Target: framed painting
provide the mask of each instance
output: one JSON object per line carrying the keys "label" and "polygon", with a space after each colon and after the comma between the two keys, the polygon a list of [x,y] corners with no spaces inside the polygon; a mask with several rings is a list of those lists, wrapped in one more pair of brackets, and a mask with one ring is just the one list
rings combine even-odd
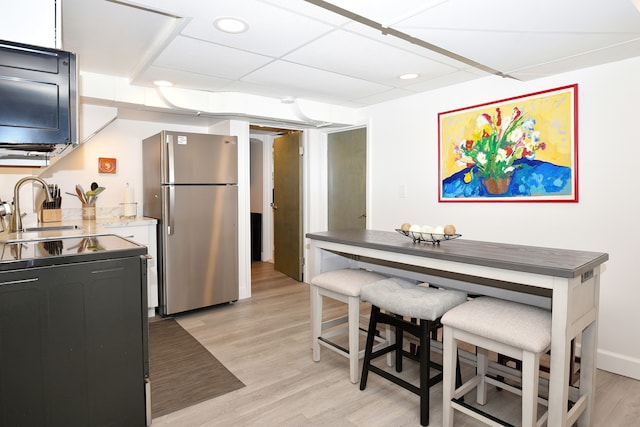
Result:
{"label": "framed painting", "polygon": [[117,159],[115,158],[107,158],[99,157],[98,162],[98,169],[99,173],[111,174],[115,174],[116,172]]}
{"label": "framed painting", "polygon": [[578,167],[577,84],[562,87],[440,113],[438,117],[439,145],[439,202],[578,202]]}

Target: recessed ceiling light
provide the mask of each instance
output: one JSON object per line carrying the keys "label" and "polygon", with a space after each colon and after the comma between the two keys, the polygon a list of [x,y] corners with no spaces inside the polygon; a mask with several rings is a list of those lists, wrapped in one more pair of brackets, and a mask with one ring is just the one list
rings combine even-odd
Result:
{"label": "recessed ceiling light", "polygon": [[408,73],[400,76],[399,77],[400,79],[405,80],[409,80],[414,79],[419,77],[419,74],[415,73]]}
{"label": "recessed ceiling light", "polygon": [[229,33],[236,34],[241,33],[247,31],[249,27],[247,23],[237,18],[231,17],[223,17],[216,19],[213,23],[215,27],[221,31]]}
{"label": "recessed ceiling light", "polygon": [[152,83],[154,83],[154,85],[161,87],[168,87],[173,86],[173,83],[169,81],[165,80],[156,80]]}

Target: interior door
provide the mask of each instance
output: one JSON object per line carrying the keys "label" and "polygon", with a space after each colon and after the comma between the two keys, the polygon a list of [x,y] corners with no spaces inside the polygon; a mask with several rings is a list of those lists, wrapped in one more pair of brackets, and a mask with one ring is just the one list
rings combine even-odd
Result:
{"label": "interior door", "polygon": [[366,127],[342,132],[328,134],[328,146],[327,150],[328,162],[328,230],[361,229],[366,229]]}
{"label": "interior door", "polygon": [[274,172],[274,188],[272,205],[274,226],[274,269],[279,271],[297,280],[302,281],[303,248],[302,229],[302,137],[300,132],[295,132],[275,139],[273,144]]}

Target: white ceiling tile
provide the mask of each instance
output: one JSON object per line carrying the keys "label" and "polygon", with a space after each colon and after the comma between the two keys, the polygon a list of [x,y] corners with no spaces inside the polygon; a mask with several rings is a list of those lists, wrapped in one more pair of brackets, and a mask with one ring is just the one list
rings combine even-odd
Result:
{"label": "white ceiling tile", "polygon": [[392,100],[399,98],[404,97],[417,93],[404,88],[400,89],[394,88],[380,93],[360,98],[354,100],[354,102],[357,102],[360,106],[364,106]]}
{"label": "white ceiling tile", "polygon": [[441,75],[432,79],[422,81],[406,86],[405,89],[410,90],[416,93],[427,91],[460,83],[472,80],[478,78],[480,73],[470,70],[468,71],[459,71],[449,74]]}
{"label": "white ceiling tile", "polygon": [[421,75],[420,79],[427,79],[443,73],[451,73],[456,69],[411,53],[400,51],[392,47],[355,34],[343,31],[336,31],[306,45],[286,56],[283,59],[293,62],[327,70],[348,76],[361,78],[392,86],[402,86],[410,83],[397,78],[401,75],[408,73],[417,73]]}
{"label": "white ceiling tile", "polygon": [[[259,2],[253,1],[251,7],[241,6],[247,1],[239,2],[235,0],[226,2],[205,15],[196,15],[181,33],[184,35],[268,56],[278,57],[332,30],[332,27],[319,21],[295,14],[286,10]],[[249,24],[249,30],[239,34],[230,34],[219,31],[213,25],[214,20],[224,16],[232,16],[241,19]],[[266,16],[274,16],[274,19],[265,19]]]}
{"label": "white ceiling tile", "polygon": [[637,23],[640,18],[634,10],[630,0],[549,0],[540,0],[526,4],[515,1],[494,0],[470,1],[450,0],[426,11],[406,19],[393,27],[410,32],[414,29],[440,29],[477,31],[481,30],[523,32],[579,32],[638,31]]}
{"label": "white ceiling tile", "polygon": [[394,36],[389,34],[383,34],[376,30],[358,23],[353,22],[342,27],[341,29],[362,35],[378,42],[383,43],[396,49],[402,52],[412,53],[455,68],[465,68],[469,66],[434,51]]}
{"label": "white ceiling tile", "polygon": [[145,86],[152,86],[155,80],[168,80],[176,87],[200,90],[223,90],[233,80],[220,78],[204,74],[155,66],[151,66],[138,76],[132,83]]}
{"label": "white ceiling tile", "polygon": [[627,39],[629,35],[613,34],[583,34],[567,33],[563,34],[553,33],[521,33],[486,31],[472,31],[433,30],[429,31],[417,31],[418,37],[431,40],[434,44],[442,46],[461,55],[489,66],[505,73],[535,64],[539,64],[619,44]]}
{"label": "white ceiling tile", "polygon": [[[595,55],[603,55],[605,51],[619,52],[618,46],[626,44],[626,38],[618,34],[595,35],[591,34],[565,34],[561,35],[538,34],[521,43],[522,51],[526,53],[531,45],[542,46],[547,46],[546,50],[534,50],[527,56],[527,61],[508,59],[504,60],[504,68],[509,72],[515,71],[536,65],[551,62],[562,61],[566,59],[584,62],[586,59],[595,60]],[[640,34],[635,44],[636,48],[640,42]],[[640,49],[635,51],[636,55],[640,55]],[[626,54],[633,54],[633,51],[627,51]],[[601,63],[608,62],[603,59]]]}
{"label": "white ceiling tile", "polygon": [[369,0],[365,1],[359,0],[328,0],[329,3],[387,26],[391,25],[399,20],[423,11],[428,10],[437,5],[447,1],[445,0],[404,0],[400,1],[378,0]]}
{"label": "white ceiling tile", "polygon": [[369,94],[382,92],[389,89],[389,87],[368,81],[283,61],[276,61],[246,76],[242,80],[256,84],[267,85],[284,89],[282,94],[300,97],[300,93],[304,93],[318,100],[326,100],[334,97],[347,100],[359,98]]}
{"label": "white ceiling tile", "polygon": [[174,40],[154,62],[154,66],[169,68],[213,76],[221,78],[236,79],[272,61],[270,57],[247,52],[216,44],[179,36]]}
{"label": "white ceiling tile", "polygon": [[264,3],[272,5],[291,11],[291,12],[323,22],[333,26],[342,26],[352,21],[346,18],[317,6],[309,2],[301,0],[291,1],[293,0],[257,0]]}
{"label": "white ceiling tile", "polygon": [[550,75],[554,75],[607,63],[620,61],[628,58],[640,56],[640,39],[635,41],[608,48],[603,51],[595,51],[580,55],[563,58],[556,61],[535,65],[511,72],[513,76],[523,80],[529,80]]}
{"label": "white ceiling tile", "polygon": [[[64,25],[63,40],[64,48],[77,53],[79,66],[83,70],[122,77],[127,77],[137,66],[155,40],[156,34],[175,20],[166,16],[156,14],[106,1],[102,1],[90,3],[86,0],[65,0],[63,7]],[[118,27],[114,28],[116,22]]]}

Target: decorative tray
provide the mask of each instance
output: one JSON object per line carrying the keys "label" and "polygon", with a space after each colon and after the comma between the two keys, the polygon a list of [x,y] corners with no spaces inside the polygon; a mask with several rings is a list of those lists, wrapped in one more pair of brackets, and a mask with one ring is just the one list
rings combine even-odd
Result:
{"label": "decorative tray", "polygon": [[397,232],[412,239],[414,243],[431,243],[435,245],[445,240],[452,240],[462,236],[460,234],[452,234],[450,235],[438,233],[429,233],[410,231],[405,231],[401,229],[396,229]]}

